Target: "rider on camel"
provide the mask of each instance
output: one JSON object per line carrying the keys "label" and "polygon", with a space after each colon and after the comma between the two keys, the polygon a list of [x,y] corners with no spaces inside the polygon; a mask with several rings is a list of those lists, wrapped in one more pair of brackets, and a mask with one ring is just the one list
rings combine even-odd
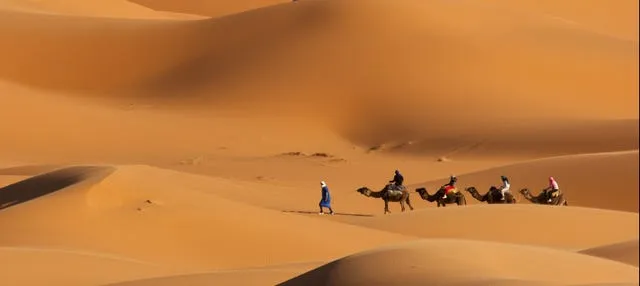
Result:
{"label": "rider on camel", "polygon": [[550,177],[549,178],[549,186],[542,191],[546,193],[548,200],[548,202],[551,202],[553,197],[554,193],[559,192],[559,188],[558,184],[552,176]]}
{"label": "rider on camel", "polygon": [[505,176],[501,176],[501,178],[503,185],[498,188],[501,192],[502,198],[501,196],[501,200],[505,201],[505,193],[509,191],[510,187],[510,184],[508,178]]}
{"label": "rider on camel", "polygon": [[443,199],[447,198],[447,194],[453,190],[454,188],[455,190],[455,184],[457,181],[457,177],[454,175],[452,175],[451,174],[449,183],[444,185],[442,188],[444,191]]}
{"label": "rider on camel", "polygon": [[388,182],[390,183],[394,183],[395,186],[394,187],[395,190],[401,190],[401,188],[403,185],[404,178],[399,171],[400,170],[395,170],[395,173],[393,179]]}

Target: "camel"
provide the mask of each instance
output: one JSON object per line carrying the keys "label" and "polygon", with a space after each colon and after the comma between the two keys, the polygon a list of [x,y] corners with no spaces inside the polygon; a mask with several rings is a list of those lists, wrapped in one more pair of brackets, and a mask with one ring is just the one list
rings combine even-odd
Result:
{"label": "camel", "polygon": [[464,190],[469,192],[476,199],[481,202],[486,202],[489,204],[515,204],[516,200],[511,192],[505,192],[505,200],[500,200],[501,196],[500,190],[495,187],[491,187],[489,191],[483,195],[479,194],[475,187],[469,187]]}
{"label": "camel", "polygon": [[383,198],[385,205],[384,214],[391,213],[388,206],[388,202],[400,202],[402,212],[406,211],[405,210],[405,202],[409,207],[412,211],[414,209],[410,202],[410,194],[404,187],[401,187],[402,191],[395,190],[391,192],[387,192],[392,185],[393,184],[387,184],[382,190],[377,192],[373,191],[366,187],[361,187],[356,191],[365,196],[375,198]]}
{"label": "camel", "polygon": [[548,201],[549,197],[547,192],[543,191],[536,196],[533,196],[530,191],[526,188],[520,190],[520,193],[528,200],[532,203],[536,204],[557,205],[568,206],[568,201],[564,198],[564,194],[560,191],[556,192],[557,196],[551,198],[551,202]]}
{"label": "camel", "polygon": [[436,201],[438,207],[444,207],[448,204],[466,205],[466,199],[463,193],[459,192],[451,193],[445,198],[443,198],[444,194],[444,189],[440,188],[434,195],[430,195],[426,189],[421,187],[414,190],[421,195],[419,196],[424,200],[431,202]]}

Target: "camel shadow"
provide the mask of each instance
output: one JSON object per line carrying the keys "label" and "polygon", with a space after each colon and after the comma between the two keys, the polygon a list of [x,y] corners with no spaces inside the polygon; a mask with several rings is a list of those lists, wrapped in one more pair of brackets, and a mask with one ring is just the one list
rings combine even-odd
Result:
{"label": "camel shadow", "polygon": [[[334,215],[348,216],[365,217],[372,217],[375,215],[367,214],[347,213],[345,213],[335,212]],[[290,213],[307,214],[312,214],[316,215],[319,213],[317,212],[309,211],[305,211],[287,210],[283,210],[282,212]]]}
{"label": "camel shadow", "polygon": [[20,204],[74,185],[91,178],[93,174],[99,171],[109,169],[105,167],[83,166],[77,166],[60,169],[34,176],[24,180],[11,184],[0,189],[0,210]]}

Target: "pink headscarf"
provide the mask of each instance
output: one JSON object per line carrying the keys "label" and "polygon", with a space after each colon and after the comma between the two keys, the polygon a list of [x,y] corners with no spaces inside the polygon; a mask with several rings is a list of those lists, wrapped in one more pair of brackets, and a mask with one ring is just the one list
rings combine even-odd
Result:
{"label": "pink headscarf", "polygon": [[553,177],[549,177],[549,187],[553,188],[554,189],[559,189],[558,185],[554,178]]}

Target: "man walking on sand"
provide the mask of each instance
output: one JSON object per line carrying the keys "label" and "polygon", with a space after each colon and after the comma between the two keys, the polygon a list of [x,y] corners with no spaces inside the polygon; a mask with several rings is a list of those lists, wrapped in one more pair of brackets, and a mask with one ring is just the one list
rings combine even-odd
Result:
{"label": "man walking on sand", "polygon": [[331,198],[329,190],[325,182],[321,180],[321,187],[322,197],[319,203],[319,206],[320,210],[319,214],[322,215],[324,214],[323,210],[323,206],[324,207],[328,208],[330,212],[329,214],[333,215],[335,213],[334,212],[331,207]]}

